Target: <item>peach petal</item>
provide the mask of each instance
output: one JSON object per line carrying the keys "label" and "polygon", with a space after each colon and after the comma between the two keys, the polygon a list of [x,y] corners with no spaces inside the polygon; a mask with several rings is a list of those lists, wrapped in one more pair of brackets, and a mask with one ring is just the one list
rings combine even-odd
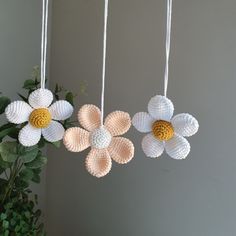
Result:
{"label": "peach petal", "polygon": [[125,112],[119,111],[114,111],[107,116],[105,120],[105,126],[111,134],[113,136],[123,135],[125,133],[130,129],[131,125],[131,119],[129,114]]}
{"label": "peach petal", "polygon": [[89,132],[81,128],[77,127],[72,127],[74,128],[69,128],[65,133],[63,140],[65,146],[69,151],[74,152],[80,152],[84,150],[90,146],[89,137]]}
{"label": "peach petal", "polygon": [[91,131],[95,129],[100,127],[101,123],[101,113],[99,108],[94,105],[90,104],[85,104],[87,105],[82,106],[78,113],[78,119],[82,127],[89,131]]}
{"label": "peach petal", "polygon": [[121,137],[116,137],[114,138],[113,138],[111,143],[108,149],[110,155],[113,160],[120,164],[125,164],[132,160],[132,159],[134,156],[134,146],[132,142],[128,139]]}
{"label": "peach petal", "polygon": [[98,178],[103,177],[109,173],[111,169],[112,165],[112,162],[109,154],[107,149],[98,149],[92,148],[87,157],[85,162],[87,171],[92,175]]}

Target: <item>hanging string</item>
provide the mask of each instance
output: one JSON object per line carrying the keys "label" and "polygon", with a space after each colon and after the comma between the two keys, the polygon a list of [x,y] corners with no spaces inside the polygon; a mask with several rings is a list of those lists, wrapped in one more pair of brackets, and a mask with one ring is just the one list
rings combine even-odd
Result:
{"label": "hanging string", "polygon": [[164,83],[164,96],[167,96],[168,81],[169,77],[169,60],[170,50],[171,34],[171,30],[172,6],[172,0],[167,0],[167,16],[166,33],[166,64],[165,68]]}
{"label": "hanging string", "polygon": [[48,0],[42,0],[42,26],[41,43],[41,80],[41,88],[43,89],[45,88],[46,74],[46,70],[47,52],[47,46],[48,28]]}
{"label": "hanging string", "polygon": [[107,28],[108,10],[108,0],[105,0],[104,13],[104,28],[103,45],[103,59],[102,76],[102,83],[101,100],[101,125],[103,125],[104,117],[104,102],[105,90],[105,86],[106,68],[106,56],[107,38]]}

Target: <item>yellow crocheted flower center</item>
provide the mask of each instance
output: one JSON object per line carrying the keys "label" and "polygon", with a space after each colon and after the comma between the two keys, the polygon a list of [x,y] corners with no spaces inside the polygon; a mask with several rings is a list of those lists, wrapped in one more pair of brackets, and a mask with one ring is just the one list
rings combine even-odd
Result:
{"label": "yellow crocheted flower center", "polygon": [[46,108],[38,108],[40,109],[35,109],[31,114],[29,120],[30,124],[35,127],[38,128],[45,128],[50,124],[52,117],[51,119],[51,115],[48,109]]}
{"label": "yellow crocheted flower center", "polygon": [[162,120],[158,120],[153,123],[152,128],[153,135],[158,139],[162,141],[166,141],[170,139],[174,136],[174,129],[171,123],[167,121]]}

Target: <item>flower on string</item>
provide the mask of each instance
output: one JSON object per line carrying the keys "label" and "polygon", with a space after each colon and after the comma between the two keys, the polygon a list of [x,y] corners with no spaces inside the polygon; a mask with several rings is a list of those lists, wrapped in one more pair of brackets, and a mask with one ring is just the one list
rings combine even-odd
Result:
{"label": "flower on string", "polygon": [[145,154],[149,157],[154,158],[158,157],[162,154],[165,148],[168,155],[174,159],[185,159],[190,151],[190,143],[183,137],[188,137],[194,135],[198,130],[199,126],[198,122],[192,115],[184,113],[176,115],[172,118],[174,110],[173,103],[169,99],[164,96],[157,95],[152,98],[149,102],[148,107],[148,112],[140,112],[135,114],[132,120],[132,123],[137,130],[144,133],[149,133],[143,138],[142,143],[142,148]]}
{"label": "flower on string", "polygon": [[111,169],[112,163],[111,158],[115,161],[120,164],[126,164],[133,158],[134,154],[134,148],[133,143],[129,140],[125,138],[116,136],[125,134],[131,126],[131,120],[129,114],[125,112],[120,111],[116,111],[111,113],[107,116],[105,120],[104,125],[101,125],[101,113],[99,108],[93,105],[88,104],[83,106],[78,113],[78,119],[81,125],[84,129],[77,127],[70,128],[65,132],[64,139],[64,144],[67,149],[72,152],[80,152],[86,149],[91,146],[91,150],[88,155],[86,159],[86,168],[90,174],[96,177],[102,177],[109,173]]}
{"label": "flower on string", "polygon": [[5,111],[6,116],[9,122],[16,124],[22,124],[26,122],[29,123],[20,130],[18,138],[20,143],[24,146],[32,146],[37,144],[40,140],[42,135],[46,140],[50,142],[54,142],[58,141],[62,139],[65,131],[63,125],[57,121],[65,120],[71,116],[73,112],[73,108],[71,104],[64,100],[59,100],[52,104],[53,100],[53,95],[51,91],[47,89],[38,89],[31,93],[28,100],[29,104],[23,101],[15,101],[8,105]]}

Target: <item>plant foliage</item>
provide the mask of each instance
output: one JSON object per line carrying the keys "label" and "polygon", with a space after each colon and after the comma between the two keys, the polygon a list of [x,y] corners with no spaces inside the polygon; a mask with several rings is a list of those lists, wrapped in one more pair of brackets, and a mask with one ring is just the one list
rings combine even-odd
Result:
{"label": "plant foliage", "polygon": [[[18,125],[7,123],[0,126],[0,236],[29,236],[38,236],[45,235],[43,224],[40,221],[41,211],[37,209],[37,196],[32,194],[29,188],[31,182],[40,183],[40,172],[47,162],[47,158],[43,153],[43,149],[48,143],[56,147],[60,147],[60,142],[52,143],[48,142],[42,137],[38,145],[31,147],[25,147],[20,144],[18,140],[18,134],[23,125]],[[39,88],[39,68],[35,67],[32,74],[32,78],[25,81],[23,85],[24,93],[18,93],[19,97],[27,103],[30,93]],[[64,99],[74,105],[74,101],[75,95],[71,92],[58,85],[56,85],[54,92],[55,100]],[[7,106],[11,101],[10,99],[4,96],[0,96],[0,114],[3,114]],[[61,124],[66,128],[71,127],[74,122],[68,119]]]}

